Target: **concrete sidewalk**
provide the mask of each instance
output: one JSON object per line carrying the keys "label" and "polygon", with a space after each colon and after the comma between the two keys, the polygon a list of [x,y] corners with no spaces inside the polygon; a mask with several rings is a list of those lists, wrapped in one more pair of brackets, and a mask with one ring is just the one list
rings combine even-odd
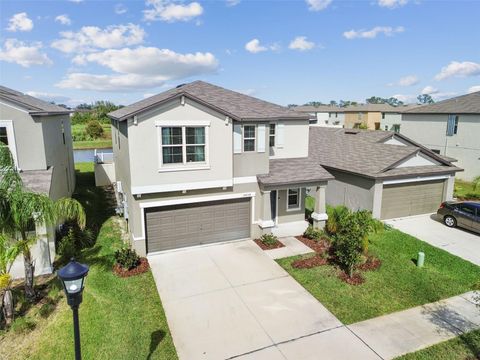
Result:
{"label": "concrete sidewalk", "polygon": [[473,291],[465,294],[429,304],[349,325],[348,328],[380,356],[384,359],[390,359],[431,346],[450,339],[467,332],[480,328],[480,312],[473,300]]}

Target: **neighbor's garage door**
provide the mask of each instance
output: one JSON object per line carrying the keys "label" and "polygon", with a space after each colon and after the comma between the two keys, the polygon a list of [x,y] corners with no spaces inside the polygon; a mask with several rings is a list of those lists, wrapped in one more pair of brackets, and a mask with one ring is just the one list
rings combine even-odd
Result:
{"label": "neighbor's garage door", "polygon": [[435,181],[430,181],[398,184],[384,185],[383,189],[381,215],[381,219],[388,219],[398,217],[429,213],[436,212],[443,199],[444,180],[437,180]]}
{"label": "neighbor's garage door", "polygon": [[153,252],[189,246],[246,238],[250,237],[250,198],[241,198],[243,199],[225,200],[212,202],[178,205],[166,207],[147,209],[145,215],[147,242],[147,252]]}

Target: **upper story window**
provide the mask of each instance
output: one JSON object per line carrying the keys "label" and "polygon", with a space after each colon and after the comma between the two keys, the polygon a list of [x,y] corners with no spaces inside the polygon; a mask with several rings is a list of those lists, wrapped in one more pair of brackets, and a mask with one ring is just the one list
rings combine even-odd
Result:
{"label": "upper story window", "polygon": [[459,121],[459,116],[457,115],[450,115],[448,116],[447,129],[447,136],[452,136],[456,134],[457,134]]}
{"label": "upper story window", "polygon": [[385,114],[386,113],[382,112],[382,119],[385,119]]}
{"label": "upper story window", "polygon": [[299,188],[296,188],[292,189],[288,189],[287,194],[287,210],[299,210],[300,208],[300,190]]}
{"label": "upper story window", "polygon": [[336,112],[335,115],[336,118],[338,118],[338,112]]}
{"label": "upper story window", "polygon": [[332,117],[332,113],[330,111],[328,114],[329,117]]}
{"label": "upper story window", "polygon": [[4,146],[9,145],[7,130],[7,128],[2,126],[1,128],[0,126],[0,146]]}
{"label": "upper story window", "polygon": [[363,115],[360,111],[358,114],[358,120],[362,120],[363,116]]}
{"label": "upper story window", "polygon": [[243,148],[244,152],[253,151],[255,151],[255,134],[256,128],[255,130],[255,125],[245,125],[243,128]]}
{"label": "upper story window", "polygon": [[275,133],[276,127],[275,129],[275,124],[270,124],[269,127],[269,145],[270,147],[274,147],[275,145]]}
{"label": "upper story window", "polygon": [[176,164],[199,163],[204,163],[206,160],[206,127],[188,126],[180,126],[178,127],[161,127],[161,152],[162,164]]}
{"label": "upper story window", "polygon": [[392,131],[396,132],[394,133],[399,133],[400,131],[400,124],[393,124],[392,127]]}

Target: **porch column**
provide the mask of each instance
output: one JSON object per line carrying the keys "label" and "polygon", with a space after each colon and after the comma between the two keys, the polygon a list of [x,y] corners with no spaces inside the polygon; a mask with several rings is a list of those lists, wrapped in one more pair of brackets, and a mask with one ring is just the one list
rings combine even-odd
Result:
{"label": "porch column", "polygon": [[271,232],[271,228],[274,227],[274,222],[272,218],[271,203],[271,191],[261,191],[261,200],[262,204],[261,217],[259,223],[260,228],[263,230],[263,233],[269,233]]}
{"label": "porch column", "polygon": [[312,213],[313,225],[316,228],[323,229],[323,228],[328,217],[326,213],[326,206],[325,199],[326,185],[316,186],[315,195],[315,203],[314,212]]}

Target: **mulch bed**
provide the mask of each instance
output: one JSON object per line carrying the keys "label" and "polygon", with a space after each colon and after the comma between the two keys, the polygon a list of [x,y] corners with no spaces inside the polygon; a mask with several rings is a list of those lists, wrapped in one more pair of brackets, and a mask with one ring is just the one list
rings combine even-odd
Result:
{"label": "mulch bed", "polygon": [[259,239],[255,239],[254,242],[263,250],[270,250],[285,247],[285,245],[284,244],[277,240],[276,243],[272,245],[268,245],[263,242]]}
{"label": "mulch bed", "polygon": [[150,267],[147,259],[142,257],[140,261],[138,266],[132,269],[125,269],[120,266],[121,265],[115,264],[113,270],[116,275],[123,278],[138,275],[144,273],[148,271]]}
{"label": "mulch bed", "polygon": [[326,265],[329,261],[325,258],[324,258],[319,255],[314,255],[314,256],[306,258],[299,259],[292,262],[292,267],[299,269],[307,269],[319,266]]}
{"label": "mulch bed", "polygon": [[369,256],[365,262],[366,263],[361,264],[356,267],[357,270],[364,271],[370,271],[377,270],[381,265],[381,260],[375,257],[371,256]]}
{"label": "mulch bed", "polygon": [[351,285],[359,285],[365,282],[365,279],[359,272],[353,273],[352,277],[349,277],[348,274],[343,271],[340,271],[338,275],[339,278],[343,281]]}
{"label": "mulch bed", "polygon": [[307,246],[309,247],[316,252],[320,254],[324,253],[328,251],[330,247],[330,244],[328,240],[322,238],[319,240],[313,240],[300,235],[301,236],[296,236],[295,238],[303,243]]}

